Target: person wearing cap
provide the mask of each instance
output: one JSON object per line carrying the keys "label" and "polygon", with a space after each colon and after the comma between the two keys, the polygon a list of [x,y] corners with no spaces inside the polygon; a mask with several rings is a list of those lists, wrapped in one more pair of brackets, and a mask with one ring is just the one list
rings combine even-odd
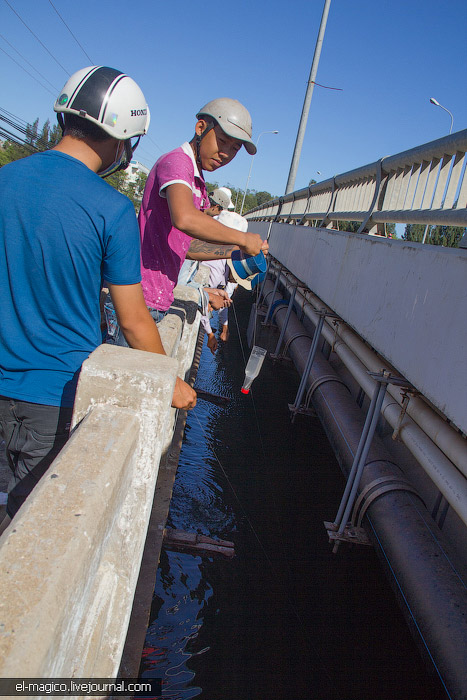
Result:
{"label": "person wearing cap", "polygon": [[[257,284],[265,278],[266,261],[262,251],[256,256],[247,256],[239,250],[232,250],[230,259],[203,261],[210,271],[209,286],[222,288],[230,298],[239,284],[249,290],[256,288]],[[225,225],[244,232],[248,230],[248,222],[246,218],[234,212],[224,210],[215,218]],[[207,344],[213,355],[216,351],[218,346],[216,336],[211,327],[209,315],[204,314],[201,319],[201,323],[207,335]],[[219,323],[222,328],[220,338],[225,343],[228,338],[228,305],[219,310]]]}
{"label": "person wearing cap", "polygon": [[[232,274],[228,266],[226,257],[222,259],[204,261],[204,265],[208,267],[210,272],[209,283],[210,287],[216,287],[224,289],[230,299],[237,286],[233,281]],[[227,207],[214,217],[219,221],[225,225],[238,230],[246,232],[248,228],[248,223],[246,218],[234,212],[228,211]],[[217,339],[210,323],[210,315],[204,314],[201,319],[201,323],[207,335],[207,345],[213,355],[217,351],[218,345]],[[224,342],[228,339],[228,305],[218,310],[219,325],[223,327],[220,337]],[[233,250],[231,254],[235,254]]]}
{"label": "person wearing cap", "polygon": [[[139,231],[132,202],[101,178],[128,165],[137,143],[149,126],[149,110],[141,89],[131,78],[120,71],[105,66],[91,66],[72,74],[54,105],[64,134],[56,147],[5,165],[0,170],[0,296],[3,304],[0,319],[0,435],[4,440],[12,476],[8,489],[7,514],[0,530],[5,528],[67,440],[77,382],[82,363],[101,342],[99,297],[104,277],[108,284],[121,326],[131,347],[164,354],[157,328],[146,307],[140,283]],[[174,393],[173,406],[189,408],[196,404],[196,393],[179,378]]]}
{"label": "person wearing cap", "polygon": [[224,210],[230,210],[235,208],[231,198],[231,190],[226,187],[222,187],[216,189],[208,195],[210,204],[210,207],[204,210],[204,213],[210,215],[208,216],[216,217]]}
{"label": "person wearing cap", "polygon": [[142,286],[147,306],[155,313],[165,313],[173,301],[173,289],[193,238],[199,246],[194,252],[190,251],[190,259],[204,260],[229,257],[233,249],[239,248],[248,254],[255,255],[262,250],[267,251],[268,247],[258,234],[244,232],[229,228],[214,219],[203,214],[203,210],[210,206],[203,171],[211,173],[228,164],[243,145],[250,155],[255,154],[256,148],[252,140],[252,127],[250,113],[239,101],[229,98],[219,98],[209,102],[197,112],[194,137],[190,141],[159,158],[148,177],[139,214],[141,241]]}

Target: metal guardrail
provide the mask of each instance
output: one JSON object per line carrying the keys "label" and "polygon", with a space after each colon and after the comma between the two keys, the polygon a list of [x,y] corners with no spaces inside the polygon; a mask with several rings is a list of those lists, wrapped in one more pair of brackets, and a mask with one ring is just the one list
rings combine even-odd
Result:
{"label": "metal guardrail", "polygon": [[336,221],[361,221],[358,232],[377,233],[387,223],[398,223],[467,226],[467,174],[466,169],[467,133],[466,129],[459,132],[361,167],[267,202],[249,211],[245,216],[248,220],[283,222],[332,228]]}

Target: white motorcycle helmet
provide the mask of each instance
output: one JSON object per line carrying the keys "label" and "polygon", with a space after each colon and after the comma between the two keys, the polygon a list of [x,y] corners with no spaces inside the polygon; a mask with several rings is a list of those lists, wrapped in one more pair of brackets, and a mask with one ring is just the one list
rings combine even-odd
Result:
{"label": "white motorcycle helmet", "polygon": [[[93,123],[112,137],[125,142],[125,147],[120,158],[103,171],[97,173],[103,177],[127,167],[141,136],[147,133],[150,121],[150,112],[142,91],[134,80],[120,71],[109,67],[99,66],[91,66],[78,71],[69,78],[55,103],[54,107],[60,126],[64,129],[63,114],[72,114]],[[132,145],[130,139],[137,137],[137,142]]]}
{"label": "white motorcycle helmet", "polygon": [[[195,117],[198,119],[207,117],[209,121],[215,121],[227,135],[242,141],[245,148],[250,155],[255,155],[257,150],[255,145],[252,140],[252,124],[251,117],[248,111],[239,101],[229,98],[218,98],[209,102],[199,110]],[[200,140],[204,137],[213,126],[207,127],[201,136]]]}

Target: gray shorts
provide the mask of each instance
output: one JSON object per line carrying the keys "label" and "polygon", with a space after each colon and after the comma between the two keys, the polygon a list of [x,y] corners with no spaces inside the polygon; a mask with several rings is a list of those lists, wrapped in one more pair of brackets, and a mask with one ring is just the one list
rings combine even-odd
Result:
{"label": "gray shorts", "polygon": [[71,419],[73,409],[32,403],[16,399],[0,396],[0,435],[5,441],[7,459],[12,473],[8,488],[7,514],[12,518],[48,468],[68,439]]}

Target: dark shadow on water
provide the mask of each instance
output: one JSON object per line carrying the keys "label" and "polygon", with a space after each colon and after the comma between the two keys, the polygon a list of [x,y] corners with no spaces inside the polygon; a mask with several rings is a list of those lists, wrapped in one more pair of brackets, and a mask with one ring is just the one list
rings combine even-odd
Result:
{"label": "dark shadow on water", "polygon": [[[236,556],[232,561],[163,551],[140,675],[163,677],[163,697],[179,700],[197,697],[210,700],[439,700],[445,697],[437,679],[431,677],[422,662],[372,548],[343,547],[333,556],[322,522],[334,518],[345,482],[318,420],[300,416],[291,426],[287,405],[295,396],[299,378],[291,365],[265,362],[249,396],[240,394],[245,365],[232,315],[230,339],[213,358],[205,345],[196,385],[231,399],[225,407],[201,400],[189,417],[172,501],[168,526],[235,541]],[[245,292],[236,297],[235,305],[243,334],[247,324],[250,299]],[[250,355],[242,334],[245,355]]]}

